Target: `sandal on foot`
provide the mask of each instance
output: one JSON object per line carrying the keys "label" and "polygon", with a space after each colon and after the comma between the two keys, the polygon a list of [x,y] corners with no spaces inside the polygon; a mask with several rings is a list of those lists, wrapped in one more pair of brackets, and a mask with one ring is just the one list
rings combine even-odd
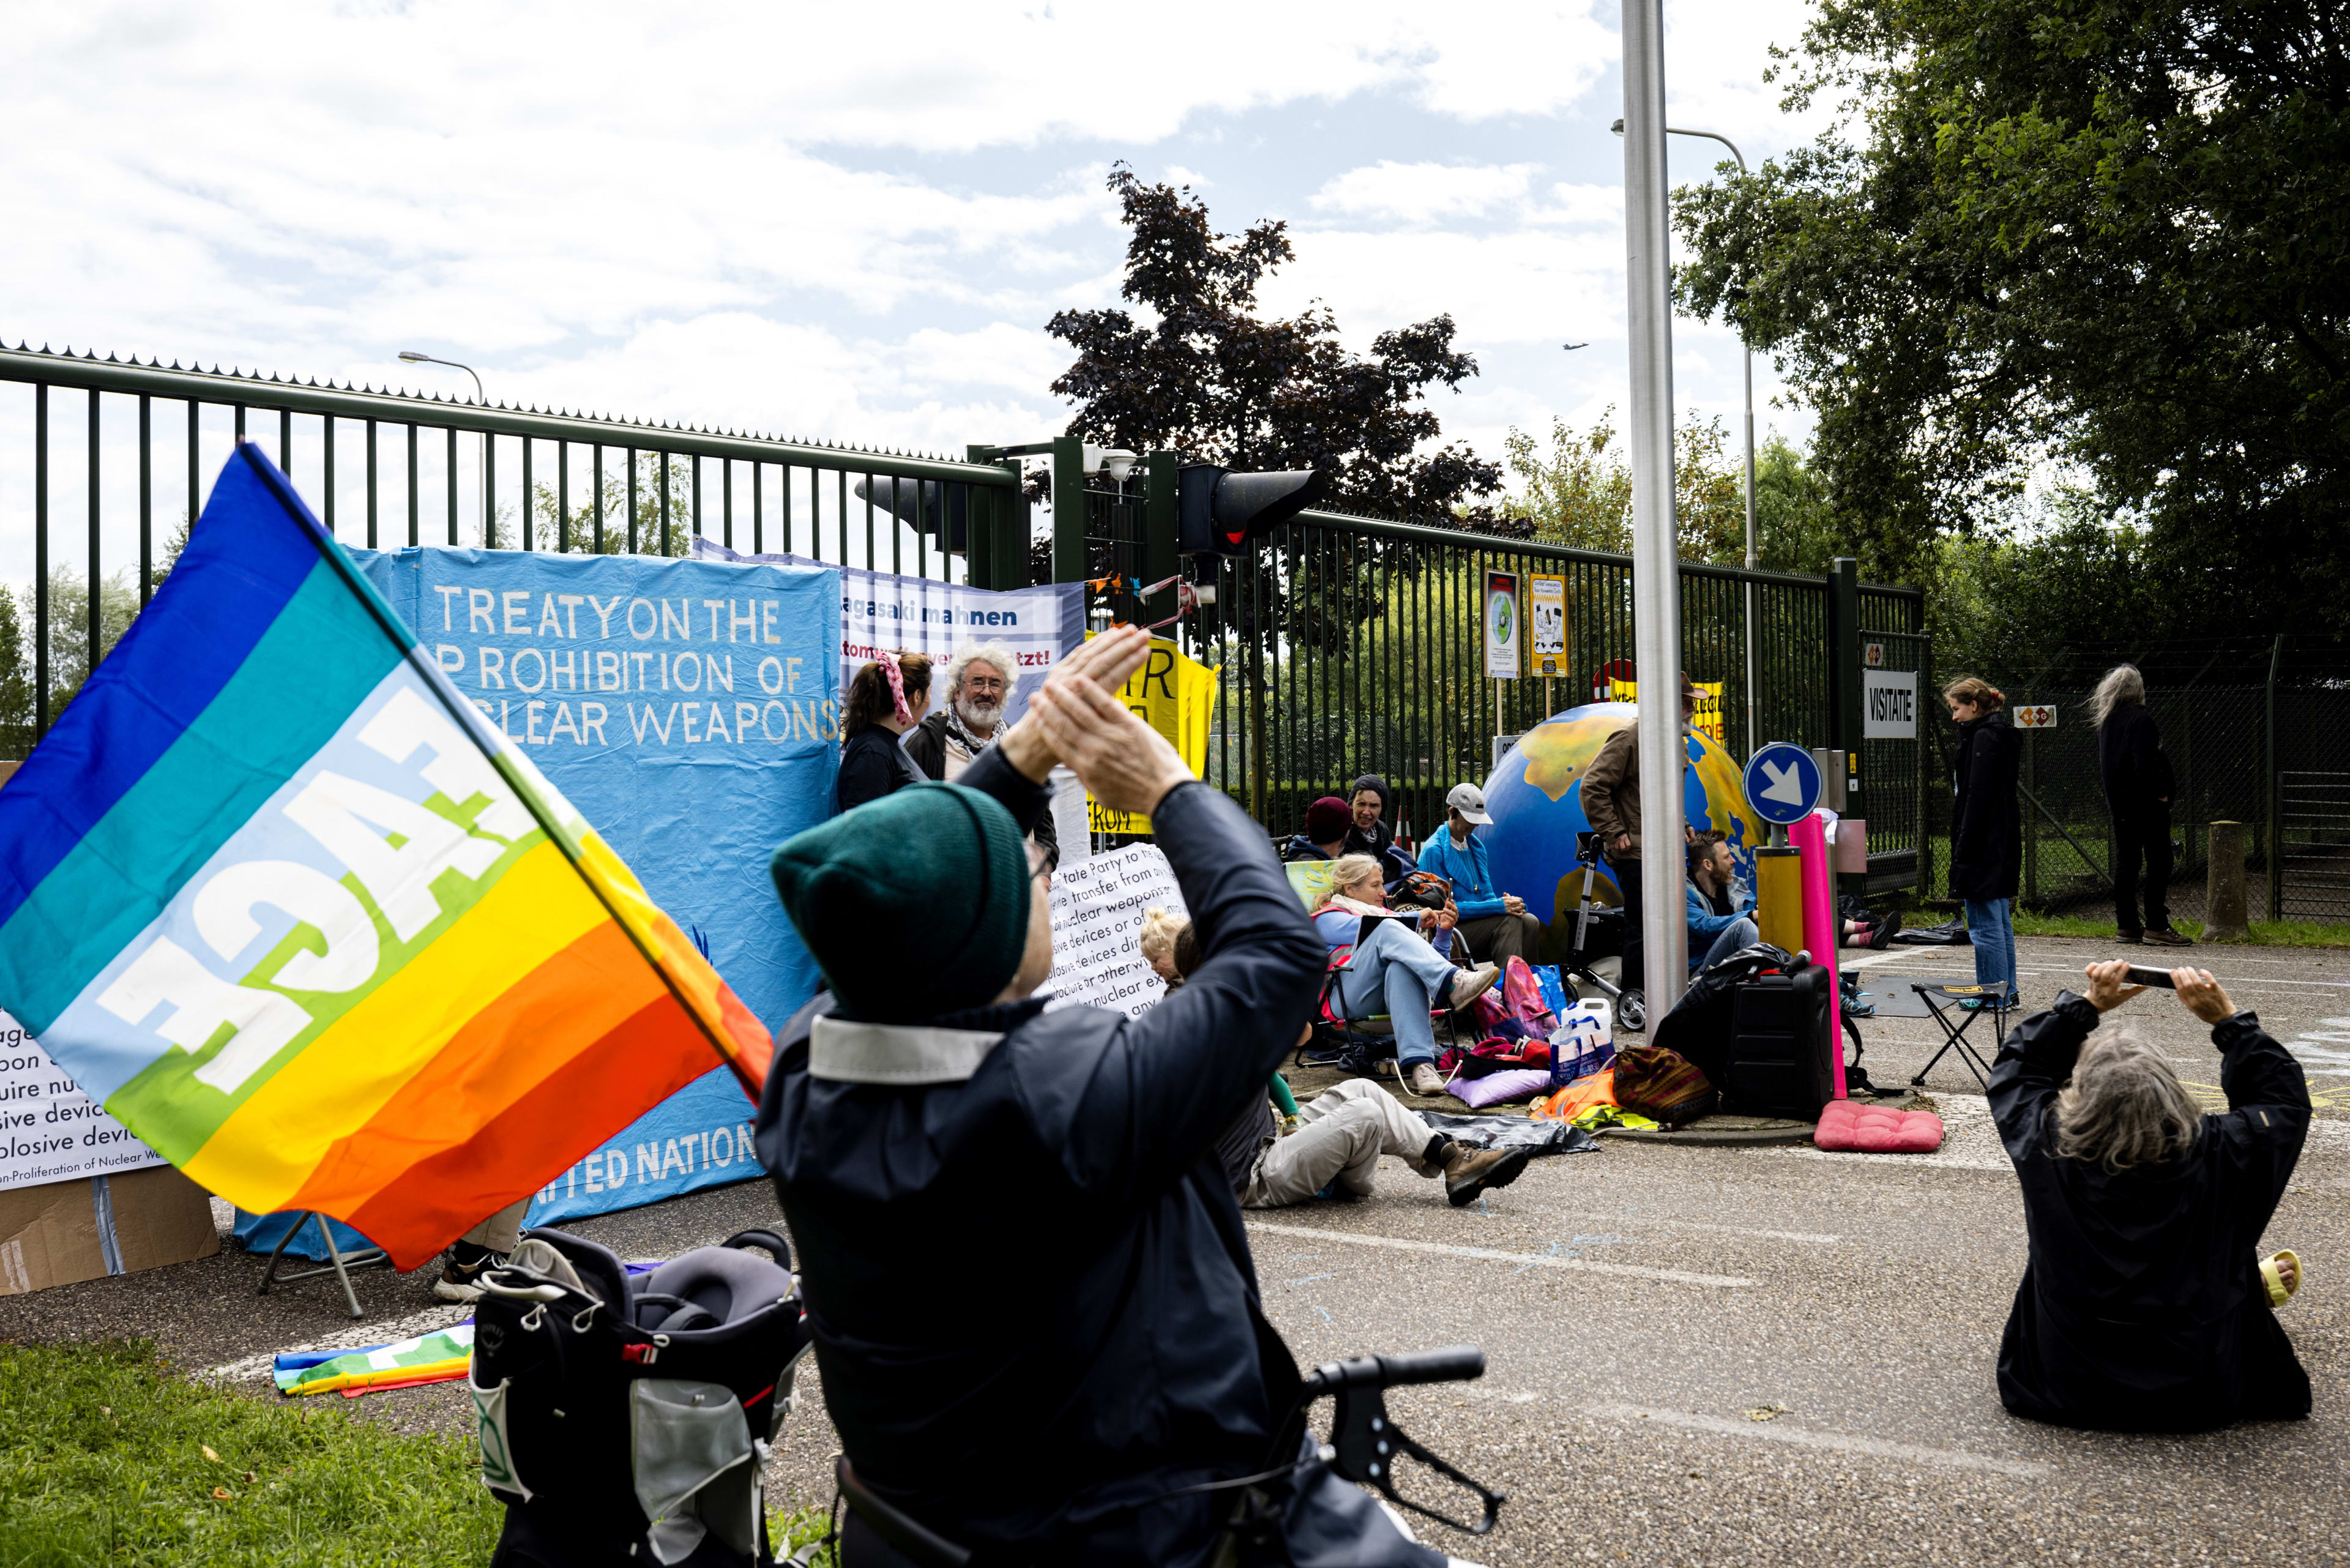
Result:
{"label": "sandal on foot", "polygon": [[[2305,1278],[2305,1269],[2296,1253],[2289,1250],[2282,1250],[2260,1262],[2259,1269],[2272,1310],[2280,1308],[2291,1299]],[[2293,1282],[2286,1284],[2280,1263],[2290,1259],[2293,1268]]]}

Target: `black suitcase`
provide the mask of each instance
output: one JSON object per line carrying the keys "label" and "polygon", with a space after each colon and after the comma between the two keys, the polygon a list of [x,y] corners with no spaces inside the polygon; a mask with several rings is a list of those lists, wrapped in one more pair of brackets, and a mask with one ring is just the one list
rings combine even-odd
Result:
{"label": "black suitcase", "polygon": [[1815,1119],[1835,1094],[1835,1041],[1830,1016],[1831,980],[1825,965],[1807,964],[1790,974],[1762,974],[1737,987],[1733,995],[1730,1057],[1722,1090],[1725,1108],[1745,1114]]}

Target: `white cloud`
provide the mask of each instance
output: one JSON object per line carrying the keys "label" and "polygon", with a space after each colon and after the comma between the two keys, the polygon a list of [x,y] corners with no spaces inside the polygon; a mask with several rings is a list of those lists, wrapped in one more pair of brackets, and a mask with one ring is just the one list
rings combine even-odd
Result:
{"label": "white cloud", "polygon": [[1423,225],[1443,219],[1481,216],[1525,196],[1537,168],[1533,164],[1454,166],[1430,162],[1400,163],[1384,160],[1378,164],[1351,169],[1329,181],[1308,200],[1315,210],[1363,220]]}

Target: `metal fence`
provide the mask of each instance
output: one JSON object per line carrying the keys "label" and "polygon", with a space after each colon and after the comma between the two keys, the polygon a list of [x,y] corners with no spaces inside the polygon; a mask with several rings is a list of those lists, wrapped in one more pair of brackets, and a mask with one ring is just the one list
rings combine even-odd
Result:
{"label": "metal fence", "polygon": [[[2033,909],[2101,915],[2112,900],[2113,843],[2087,703],[2097,676],[2117,662],[2137,663],[2147,680],[2147,705],[2178,778],[2171,815],[2176,857],[2170,903],[2175,915],[2200,916],[2211,823],[2230,820],[2245,824],[2252,919],[2350,919],[2350,648],[2336,640],[2281,634],[2262,638],[2071,649],[2021,675],[1991,667],[1982,671],[2006,692],[2010,707],[2053,706],[2056,726],[2022,732],[2020,806],[2024,824],[2021,898]],[[1938,721],[1934,727],[1929,832],[1945,837],[1948,832],[1950,731]]]}
{"label": "metal fence", "polygon": [[1015,465],[869,451],[624,420],[460,402],[421,395],[26,349],[0,348],[0,380],[20,389],[0,402],[0,443],[12,425],[31,451],[28,463],[0,453],[0,549],[12,553],[1,577],[31,576],[23,606],[7,605],[0,635],[0,759],[22,758],[151,596],[236,440],[259,440],[339,539],[351,545],[474,545],[564,552],[685,554],[697,532],[729,545],[982,585],[1015,578],[1029,527]]}
{"label": "metal fence", "polygon": [[[1302,827],[1305,805],[1367,772],[1385,775],[1395,793],[1394,819],[1409,834],[1441,822],[1446,791],[1491,773],[1495,742],[1592,700],[1594,673],[1633,655],[1632,566],[1629,557],[1330,512],[1309,512],[1275,533],[1254,556],[1215,562],[1216,603],[1181,619],[1177,633],[1190,655],[1219,670],[1219,695],[1206,774],[1277,834]],[[1848,605],[1839,615],[1835,581],[1687,563],[1680,567],[1683,670],[1693,680],[1722,686],[1723,744],[1739,759],[1768,739],[1821,747],[1837,743],[1831,647],[1875,636],[1897,650],[1892,668],[1923,665],[1922,597],[1914,589],[1846,584]],[[1488,569],[1565,579],[1567,675],[1497,680],[1483,675],[1482,583]],[[1883,880],[1906,883],[1917,877],[1922,779],[1916,742],[1871,742],[1860,769],[1874,867]],[[1143,479],[1088,493],[1084,558],[1093,577],[1155,582]],[[1751,672],[1745,631],[1751,615],[1754,629]]]}

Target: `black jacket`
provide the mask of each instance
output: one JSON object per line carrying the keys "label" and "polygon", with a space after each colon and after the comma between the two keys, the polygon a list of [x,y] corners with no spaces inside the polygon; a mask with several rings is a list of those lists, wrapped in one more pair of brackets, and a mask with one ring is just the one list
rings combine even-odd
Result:
{"label": "black jacket", "polygon": [[2000,711],[1961,725],[1955,763],[1950,894],[1978,902],[2013,898],[2019,888],[2021,869],[2021,820],[2017,789],[2022,738]]}
{"label": "black jacket", "polygon": [[[925,1028],[1002,1035],[957,1080],[882,1085],[814,1075],[812,1034],[834,999],[819,996],[782,1030],[757,1119],[756,1147],[792,1226],[827,1405],[848,1457],[875,1490],[932,1527],[967,1544],[1018,1547],[1024,1561],[1124,1564],[1204,1563],[1232,1502],[1230,1493],[1164,1494],[1260,1469],[1297,1386],[1297,1371],[1263,1315],[1241,1213],[1212,1146],[1252,1096],[1259,1097],[1314,1003],[1325,952],[1258,828],[1222,794],[1194,782],[1171,792],[1152,815],[1207,956],[1186,984],[1139,1017],[1084,1006],[1045,1013],[1036,1000],[926,1021]],[[1288,1524],[1301,1561],[1440,1564],[1440,1555],[1404,1542],[1356,1489],[1318,1471]],[[1045,798],[989,748],[957,782],[996,796],[1031,826]]]}
{"label": "black jacket", "polygon": [[1396,844],[1394,827],[1383,817],[1374,823],[1369,833],[1350,826],[1343,844],[1344,853],[1368,855],[1381,862],[1383,885],[1391,893],[1415,867],[1414,861]]}
{"label": "black jacket", "polygon": [[[905,736],[901,746],[920,774],[931,781],[944,781],[948,741],[946,711],[940,709],[930,713]],[[1059,856],[1056,824],[1049,807],[1040,814],[1029,836],[1047,856],[1049,862],[1057,866]]]}
{"label": "black jacket", "polygon": [[844,812],[894,793],[908,784],[922,782],[923,776],[908,754],[899,736],[881,724],[872,724],[844,741],[836,787],[836,810]]}
{"label": "black jacket", "polygon": [[2247,1011],[2212,1027],[2229,1112],[2203,1116],[2195,1146],[2177,1162],[2118,1172],[2054,1154],[2054,1105],[2098,1014],[2085,1000],[2068,992],[2010,1033],[1989,1081],[1990,1106],[2021,1183],[2031,1252],[2002,1342],[1997,1376],[2002,1403],[2015,1414],[2062,1425],[2118,1430],[2206,1430],[2245,1418],[2300,1418],[2311,1410],[2311,1385],[2263,1293],[2255,1250],[2293,1171],[2312,1112],[2302,1068]]}
{"label": "black jacket", "polygon": [[2121,823],[2167,818],[2176,783],[2171,763],[2163,751],[2154,722],[2141,702],[2128,702],[2116,706],[2097,731],[2098,762],[2104,791],[2114,821]]}

